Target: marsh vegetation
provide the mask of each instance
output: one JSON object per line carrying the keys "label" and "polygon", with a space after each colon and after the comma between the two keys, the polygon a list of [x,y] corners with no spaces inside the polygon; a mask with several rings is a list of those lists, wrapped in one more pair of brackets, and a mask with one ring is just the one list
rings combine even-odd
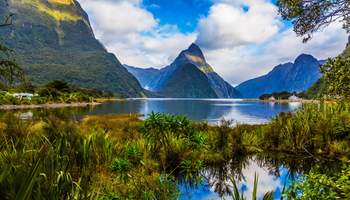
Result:
{"label": "marsh vegetation", "polygon": [[[178,185],[185,184],[191,187],[196,187],[205,182],[212,186],[219,195],[224,196],[235,193],[233,184],[226,184],[232,180],[242,179],[242,169],[247,160],[253,158],[259,163],[270,168],[272,173],[278,173],[279,166],[283,165],[293,174],[307,174],[300,184],[296,183],[284,194],[290,197],[303,194],[309,197],[306,189],[320,176],[324,176],[338,184],[349,180],[341,177],[348,173],[347,161],[350,155],[350,105],[345,103],[310,104],[293,113],[282,113],[268,124],[260,125],[246,125],[240,124],[233,126],[231,121],[222,120],[219,125],[215,126],[204,123],[194,123],[184,117],[154,113],[142,122],[137,115],[118,115],[74,117],[69,113],[54,111],[41,112],[29,119],[23,120],[14,112],[5,113],[1,117],[0,130],[1,134],[0,145],[0,195],[6,199],[177,199],[181,195]],[[345,186],[338,190],[335,185],[331,196],[343,198],[348,194],[349,188]],[[323,186],[311,188],[322,192]],[[343,172],[339,168],[343,162],[345,166]],[[329,161],[336,166],[325,165]]]}

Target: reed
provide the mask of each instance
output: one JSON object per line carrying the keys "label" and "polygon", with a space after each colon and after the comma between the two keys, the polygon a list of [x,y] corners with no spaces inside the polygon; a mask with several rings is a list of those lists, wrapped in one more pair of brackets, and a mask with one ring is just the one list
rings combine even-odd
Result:
{"label": "reed", "polygon": [[[183,117],[153,113],[144,121],[139,120],[138,115],[108,116],[87,116],[80,121],[76,121],[67,114],[56,112],[43,112],[29,120],[20,119],[18,115],[14,113],[0,115],[0,196],[6,199],[148,199],[176,199],[181,195],[177,185],[184,184],[195,187],[202,183],[202,172],[209,166],[220,166],[224,163],[236,164],[233,161],[251,154],[274,152],[305,155],[315,157],[319,156],[347,160],[350,155],[350,107],[348,103],[326,103],[305,106],[301,109],[293,113],[282,113],[266,125],[249,125],[239,124],[233,127],[232,122],[223,120],[218,126],[213,126],[203,123],[194,123]],[[230,176],[219,167],[217,174],[220,180]],[[239,170],[240,164],[236,165],[231,168]],[[216,187],[224,189],[222,185]]]}

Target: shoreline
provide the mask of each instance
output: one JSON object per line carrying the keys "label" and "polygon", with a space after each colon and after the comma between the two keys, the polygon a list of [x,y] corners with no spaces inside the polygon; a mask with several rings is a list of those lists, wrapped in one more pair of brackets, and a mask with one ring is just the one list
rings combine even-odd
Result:
{"label": "shoreline", "polygon": [[319,100],[304,99],[298,100],[290,100],[286,99],[282,100],[269,100],[253,99],[242,99],[245,101],[263,102],[268,103],[318,103],[321,101]]}
{"label": "shoreline", "polygon": [[54,103],[40,104],[34,105],[36,104],[26,105],[0,105],[0,110],[14,110],[27,109],[46,108],[59,108],[76,107],[80,107],[93,106],[100,105],[103,103],[94,102],[92,103]]}

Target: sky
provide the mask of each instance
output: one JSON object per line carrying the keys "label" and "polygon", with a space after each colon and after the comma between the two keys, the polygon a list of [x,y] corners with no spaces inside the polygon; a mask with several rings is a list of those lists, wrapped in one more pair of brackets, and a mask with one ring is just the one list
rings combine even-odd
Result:
{"label": "sky", "polygon": [[282,20],[278,13],[278,9],[275,4],[276,0],[78,0],[88,14],[96,36],[105,46],[107,50],[115,54],[122,63],[133,66],[145,68],[150,67],[161,68],[170,64],[182,50],[186,49],[193,42],[200,46],[203,51],[208,63],[226,80],[234,86],[246,80],[265,74],[278,64],[288,62],[293,62],[297,56],[303,53],[312,55],[321,60],[336,56],[345,48],[348,36],[340,23],[334,23],[314,34],[313,39],[306,44],[302,43],[302,38],[296,36],[290,22]]}

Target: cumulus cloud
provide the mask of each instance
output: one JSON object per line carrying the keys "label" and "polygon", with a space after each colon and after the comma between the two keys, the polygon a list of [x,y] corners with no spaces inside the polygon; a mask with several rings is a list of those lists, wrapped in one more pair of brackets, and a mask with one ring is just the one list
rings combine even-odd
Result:
{"label": "cumulus cloud", "polygon": [[336,56],[343,50],[347,41],[347,34],[337,22],[315,34],[310,42],[303,44],[302,39],[296,36],[291,27],[284,24],[277,12],[277,7],[269,0],[212,0],[213,4],[210,8],[207,16],[198,17],[197,30],[192,33],[183,33],[173,24],[161,25],[157,19],[142,4],[142,0],[78,0],[88,13],[97,38],[103,43],[110,52],[115,53],[122,63],[142,67],[163,67],[173,61],[180,51],[186,48],[194,41],[202,48],[208,61],[219,74],[230,83],[234,85],[238,84],[245,80],[265,74],[275,66],[281,63],[293,61],[299,54],[304,53],[312,54],[319,59],[323,59]]}
{"label": "cumulus cloud", "polygon": [[170,62],[178,52],[187,47],[190,43],[194,41],[196,36],[195,33],[189,34],[184,34],[179,31],[175,25],[160,25],[158,20],[150,12],[143,8],[141,0],[101,0],[97,1],[91,0],[79,0],[82,6],[88,13],[97,38],[105,45],[107,49],[113,53],[124,63],[131,65],[143,67],[149,66],[156,67],[164,66]]}
{"label": "cumulus cloud", "polygon": [[310,54],[319,59],[323,59],[336,56],[344,49],[347,39],[347,33],[342,29],[341,24],[335,23],[315,34],[313,40],[305,44],[302,43],[302,39],[296,36],[291,27],[286,26],[278,15],[276,6],[268,0],[214,0],[214,3],[210,10],[209,15],[200,19],[198,26],[198,37],[196,41],[204,50],[208,61],[218,73],[224,77],[231,84],[236,85],[248,79],[257,77],[266,73],[278,64],[286,62],[292,62],[299,54],[304,53]]}
{"label": "cumulus cloud", "polygon": [[209,16],[200,19],[198,27],[198,37],[196,42],[203,47],[210,49],[214,49],[231,48],[237,46],[256,43],[262,43],[277,33],[281,24],[277,15],[277,10],[276,6],[263,0],[232,1],[226,1],[220,1],[212,6],[209,13]]}
{"label": "cumulus cloud", "polygon": [[261,44],[245,45],[237,47],[217,49],[213,50],[209,49],[206,50],[207,59],[218,73],[222,75],[230,83],[235,85],[247,80],[267,73],[275,66],[281,63],[292,62],[299,55],[303,53],[314,55],[319,60],[337,56],[345,47],[347,40],[347,33],[342,29],[341,24],[333,24],[322,31],[315,34],[313,39],[306,44],[302,43],[302,38],[297,37],[292,28],[286,29],[267,41]]}

